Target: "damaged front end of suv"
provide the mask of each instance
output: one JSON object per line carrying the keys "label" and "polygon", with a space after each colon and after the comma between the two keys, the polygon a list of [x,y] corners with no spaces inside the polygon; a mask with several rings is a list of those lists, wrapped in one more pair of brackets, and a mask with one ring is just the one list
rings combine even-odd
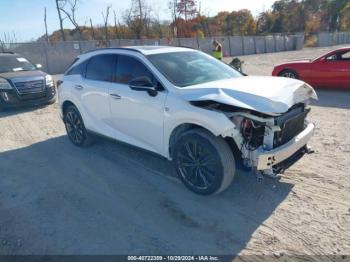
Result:
{"label": "damaged front end of suv", "polygon": [[[224,138],[232,138],[238,149],[244,166],[251,169],[260,176],[276,177],[283,172],[302,157],[306,153],[310,153],[311,149],[307,145],[314,132],[315,126],[306,119],[310,111],[310,99],[318,100],[317,95],[312,87],[300,81],[283,79],[275,79],[269,78],[273,90],[263,92],[262,88],[252,88],[248,90],[237,88],[226,88],[230,83],[221,83],[219,89],[202,88],[203,94],[197,88],[196,93],[186,94],[192,105],[208,110],[210,110],[225,114],[232,122],[232,127],[222,131],[221,136]],[[248,77],[231,84],[254,82],[257,84],[259,80],[263,80],[263,77]],[[264,78],[266,83],[267,78]]]}

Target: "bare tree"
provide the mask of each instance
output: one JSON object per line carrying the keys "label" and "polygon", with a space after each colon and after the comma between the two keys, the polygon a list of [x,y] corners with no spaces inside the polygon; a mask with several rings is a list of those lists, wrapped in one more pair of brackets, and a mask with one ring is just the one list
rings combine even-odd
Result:
{"label": "bare tree", "polygon": [[1,36],[0,35],[0,40],[4,43],[9,44],[13,44],[18,42],[17,40],[17,36],[15,32],[4,32],[1,40]]}
{"label": "bare tree", "polygon": [[117,15],[115,10],[113,10],[114,20],[114,29],[115,37],[118,38],[119,38],[119,32],[117,22]]}
{"label": "bare tree", "polygon": [[62,18],[62,16],[60,8],[60,2],[63,0],[55,0],[56,6],[57,11],[59,19],[60,27],[61,34],[63,41],[67,41],[66,40],[64,32],[63,25],[64,18]]}
{"label": "bare tree", "polygon": [[125,26],[122,25],[118,19],[118,29],[120,37],[120,38],[125,39],[126,37],[126,31]]}
{"label": "bare tree", "polygon": [[105,38],[105,39],[107,43],[109,39],[108,34],[108,20],[110,12],[111,6],[112,5],[108,5],[106,8],[106,13],[105,15],[103,11],[102,14],[104,22]]}
{"label": "bare tree", "polygon": [[153,26],[158,35],[158,36],[161,40],[163,37],[162,23],[161,22],[159,12],[160,14],[159,6],[156,11],[154,13],[154,18],[152,19],[153,21]]}
{"label": "bare tree", "polygon": [[198,11],[197,15],[200,22],[201,26],[203,30],[204,35],[207,36],[211,37],[211,33],[209,23],[209,18],[204,15],[203,14],[201,1],[199,1],[198,6]]}
{"label": "bare tree", "polygon": [[92,19],[90,17],[90,26],[92,35],[92,39],[95,40],[95,31],[94,31]]}
{"label": "bare tree", "polygon": [[47,25],[47,11],[45,6],[44,11],[44,18],[45,32],[45,36],[46,42],[50,43],[49,42],[48,30]]}
{"label": "bare tree", "polygon": [[59,10],[63,12],[69,20],[74,26],[78,32],[79,36],[79,39],[82,40],[82,34],[81,29],[76,19],[76,13],[78,9],[78,1],[80,0],[58,0],[60,4],[59,5]]}
{"label": "bare tree", "polygon": [[132,0],[130,9],[126,10],[125,21],[126,23],[130,29],[135,35],[137,39],[141,39],[143,31],[148,28],[147,27],[147,21],[149,21],[149,17],[148,16],[150,8],[146,6],[146,1],[144,0]]}
{"label": "bare tree", "polygon": [[190,18],[192,18],[196,13],[197,15],[197,0],[178,0],[177,4],[177,8],[178,12],[182,15],[184,15],[186,21]]}
{"label": "bare tree", "polygon": [[11,49],[11,44],[13,44],[18,43],[16,33],[14,32],[4,32],[2,36],[0,34],[0,44],[2,51],[3,52],[4,52],[8,49]]}
{"label": "bare tree", "polygon": [[168,6],[171,13],[172,21],[172,31],[173,37],[177,37],[177,28],[178,12],[177,8],[178,4],[178,0],[172,0],[168,2]]}

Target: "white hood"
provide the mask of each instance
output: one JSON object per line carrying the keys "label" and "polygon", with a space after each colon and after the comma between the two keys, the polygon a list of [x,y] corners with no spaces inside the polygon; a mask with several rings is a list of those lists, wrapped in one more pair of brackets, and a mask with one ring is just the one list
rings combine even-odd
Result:
{"label": "white hood", "polygon": [[252,110],[271,115],[281,114],[287,111],[291,107],[296,104],[308,101],[310,98],[317,99],[317,94],[311,86],[301,81],[293,79],[278,77],[249,76],[245,77],[240,77],[232,79],[218,81],[182,88],[180,91],[183,98],[189,101],[203,101],[207,100]]}

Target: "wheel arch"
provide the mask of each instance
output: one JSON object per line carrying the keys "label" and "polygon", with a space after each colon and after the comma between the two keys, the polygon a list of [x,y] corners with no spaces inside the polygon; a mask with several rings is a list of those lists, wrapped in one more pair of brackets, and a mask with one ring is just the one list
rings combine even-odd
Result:
{"label": "wheel arch", "polygon": [[64,101],[61,108],[63,116],[64,116],[66,110],[67,110],[69,106],[73,106],[77,107],[72,101],[68,100]]}
{"label": "wheel arch", "polygon": [[186,122],[180,123],[175,126],[170,133],[170,134],[165,140],[167,144],[166,145],[166,150],[169,159],[172,159],[172,149],[178,137],[183,133],[189,130],[198,128],[206,131],[217,137],[220,136],[223,138],[230,147],[232,151],[235,155],[239,155],[239,148],[234,138],[232,137],[225,137],[223,136],[215,130],[207,127],[206,126],[199,123],[191,122],[190,121]]}
{"label": "wheel arch", "polygon": [[168,142],[167,147],[167,151],[169,155],[170,158],[172,158],[172,149],[178,137],[183,133],[189,130],[198,128],[203,129],[209,132],[215,136],[216,136],[214,131],[207,128],[202,125],[197,123],[185,122],[186,123],[181,123],[174,127],[171,132],[169,137],[166,141]]}

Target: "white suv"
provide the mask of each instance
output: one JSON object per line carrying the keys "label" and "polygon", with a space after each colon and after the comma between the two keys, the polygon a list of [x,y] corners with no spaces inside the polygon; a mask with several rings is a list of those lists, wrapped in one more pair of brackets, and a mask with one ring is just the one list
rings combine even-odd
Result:
{"label": "white suv", "polygon": [[199,51],[184,48],[153,46],[139,47],[100,49],[79,56],[63,77],[58,89],[61,113],[70,140],[77,146],[84,146],[89,144],[94,134],[100,134],[156,153],[172,161],[180,178],[189,189],[200,194],[214,194],[225,190],[233,180],[237,162],[257,173],[272,176],[282,172],[308,151],[306,144],[311,137],[315,126],[305,120],[310,109],[308,105],[310,98],[318,99],[312,87],[298,80],[284,78],[244,76],[227,65]]}

